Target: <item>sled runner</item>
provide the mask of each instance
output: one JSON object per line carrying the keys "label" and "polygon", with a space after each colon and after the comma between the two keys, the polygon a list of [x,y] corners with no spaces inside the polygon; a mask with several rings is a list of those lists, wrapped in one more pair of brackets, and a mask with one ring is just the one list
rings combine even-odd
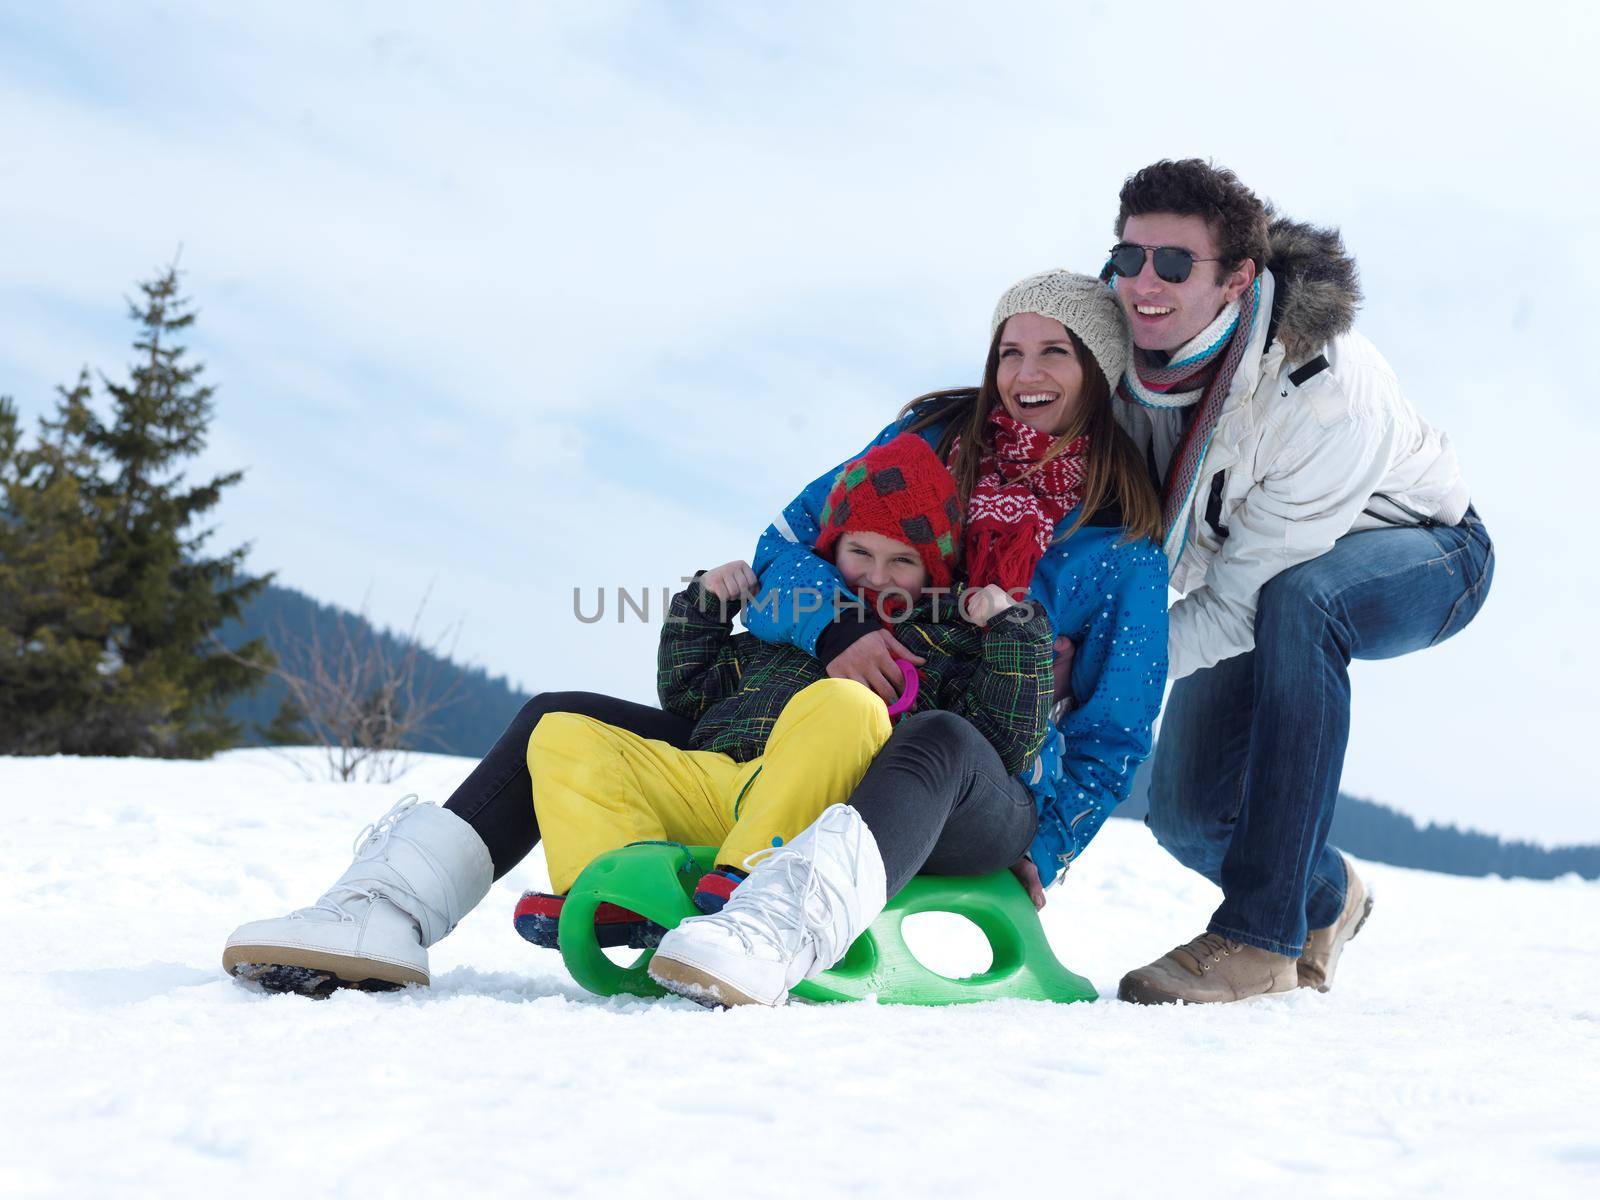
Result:
{"label": "sled runner", "polygon": [[[916,877],[900,892],[834,968],[793,988],[791,996],[816,1003],[874,998],[882,1004],[943,1005],[1006,999],[1026,999],[1065,1002],[1095,999],[1094,986],[1062,965],[1049,945],[1036,912],[1024,889],[1010,872],[1002,871],[985,877]],[[583,871],[568,894],[560,915],[559,942],[565,965],[581,986],[600,995],[664,996],[645,969],[654,951],[646,951],[627,968],[612,962],[601,949],[594,932],[596,910],[607,903],[629,909],[669,929],[698,912],[689,899],[700,876],[714,865],[716,849],[646,842],[601,855]],[[914,957],[901,933],[904,918],[922,912],[950,912],[973,921],[988,939],[994,960],[986,972],[956,980],[933,972]]]}

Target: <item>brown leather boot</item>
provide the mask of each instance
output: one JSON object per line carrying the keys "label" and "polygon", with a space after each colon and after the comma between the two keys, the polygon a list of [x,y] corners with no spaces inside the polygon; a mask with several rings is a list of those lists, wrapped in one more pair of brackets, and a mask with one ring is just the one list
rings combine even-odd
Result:
{"label": "brown leather boot", "polygon": [[1360,932],[1372,910],[1373,898],[1346,858],[1347,889],[1344,907],[1338,919],[1330,926],[1310,931],[1302,956],[1298,960],[1298,986],[1314,987],[1323,992],[1329,991],[1343,947]]}
{"label": "brown leather boot", "polygon": [[1142,1004],[1231,1002],[1258,995],[1292,991],[1296,986],[1296,959],[1245,945],[1219,934],[1205,933],[1152,963],[1127,974],[1122,980],[1118,992],[1120,1000]]}

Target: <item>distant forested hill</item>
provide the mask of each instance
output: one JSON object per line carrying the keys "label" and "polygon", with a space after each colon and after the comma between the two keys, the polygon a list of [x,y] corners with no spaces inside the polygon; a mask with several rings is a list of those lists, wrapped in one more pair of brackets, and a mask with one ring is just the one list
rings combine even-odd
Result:
{"label": "distant forested hill", "polygon": [[[1569,846],[1550,849],[1526,842],[1504,841],[1490,835],[1461,830],[1452,825],[1418,825],[1412,818],[1384,805],[1341,792],[1332,829],[1331,842],[1358,857],[1396,865],[1470,876],[1514,876],[1547,879],[1574,872],[1586,879],[1600,879],[1600,845]],[[1113,815],[1142,820],[1148,811],[1149,762],[1139,769],[1130,799]]]}
{"label": "distant forested hill", "polygon": [[[429,695],[440,694],[453,687],[455,698],[431,719],[429,731],[414,748],[424,751],[482,757],[527,697],[519,687],[480,668],[466,668],[426,652],[419,657],[417,677],[430,681]],[[284,633],[303,642],[314,635],[324,646],[338,643],[340,620],[363,644],[369,642],[394,659],[403,653],[400,637],[376,629],[360,617],[319,602],[295,590],[271,584],[243,610],[241,620],[223,629],[222,636],[229,645],[238,645],[254,637],[264,637],[272,648],[281,648]],[[261,745],[286,691],[281,683],[270,680],[254,694],[235,701],[227,710],[230,717],[241,724],[248,745]]]}

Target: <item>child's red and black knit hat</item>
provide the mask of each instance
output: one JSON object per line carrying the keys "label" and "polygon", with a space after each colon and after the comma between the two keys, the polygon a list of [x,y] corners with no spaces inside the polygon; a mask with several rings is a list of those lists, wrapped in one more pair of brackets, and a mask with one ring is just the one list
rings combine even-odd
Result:
{"label": "child's red and black knit hat", "polygon": [[814,546],[818,554],[830,557],[839,537],[848,532],[873,532],[913,546],[928,570],[930,586],[945,587],[952,585],[961,541],[961,511],[954,480],[929,444],[917,434],[904,433],[847,464],[836,477],[821,514],[821,530]]}

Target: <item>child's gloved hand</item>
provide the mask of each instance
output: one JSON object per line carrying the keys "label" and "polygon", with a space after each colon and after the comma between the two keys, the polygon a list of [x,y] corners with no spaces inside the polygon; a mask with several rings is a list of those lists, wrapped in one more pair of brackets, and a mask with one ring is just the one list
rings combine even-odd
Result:
{"label": "child's gloved hand", "polygon": [[755,595],[759,580],[750,565],[742,560],[736,560],[717,567],[703,574],[699,581],[703,589],[725,602],[752,599]]}
{"label": "child's gloved hand", "polygon": [[962,594],[960,601],[960,609],[964,618],[976,625],[985,625],[996,615],[1016,605],[1017,601],[996,584],[990,584],[981,589],[970,589]]}

